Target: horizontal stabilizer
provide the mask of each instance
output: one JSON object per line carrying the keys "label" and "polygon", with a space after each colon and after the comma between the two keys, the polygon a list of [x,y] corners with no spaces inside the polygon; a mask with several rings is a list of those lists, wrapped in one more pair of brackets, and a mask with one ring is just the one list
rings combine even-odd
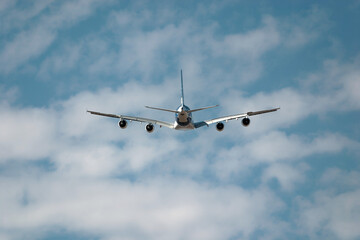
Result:
{"label": "horizontal stabilizer", "polygon": [[189,113],[198,111],[207,109],[217,107],[220,105],[213,105],[215,106],[211,106],[200,108],[187,111]]}
{"label": "horizontal stabilizer", "polygon": [[147,106],[144,106],[147,108],[157,110],[170,112],[175,113],[180,113],[178,111],[174,110],[159,108]]}

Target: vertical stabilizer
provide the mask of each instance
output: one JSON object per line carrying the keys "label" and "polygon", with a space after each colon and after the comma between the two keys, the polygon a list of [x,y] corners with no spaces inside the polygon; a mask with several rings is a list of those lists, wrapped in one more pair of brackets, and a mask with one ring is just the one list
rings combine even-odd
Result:
{"label": "vertical stabilizer", "polygon": [[183,78],[182,69],[181,72],[181,105],[184,105],[184,98],[183,83]]}

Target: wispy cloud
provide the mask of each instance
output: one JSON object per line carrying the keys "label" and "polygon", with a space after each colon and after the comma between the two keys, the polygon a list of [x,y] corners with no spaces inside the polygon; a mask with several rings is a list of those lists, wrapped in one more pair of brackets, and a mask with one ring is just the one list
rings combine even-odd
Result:
{"label": "wispy cloud", "polygon": [[334,234],[336,238],[343,239],[356,239],[360,233],[356,226],[360,223],[359,221],[358,214],[359,204],[357,200],[360,194],[359,190],[355,190],[336,195],[326,191],[319,191],[314,194],[314,201],[300,200],[300,205],[303,211],[300,213],[299,224],[313,239],[320,239],[329,234]]}
{"label": "wispy cloud", "polygon": [[[22,29],[16,33],[12,39],[5,42],[0,53],[0,62],[1,66],[0,71],[3,73],[9,73],[30,59],[38,56],[42,53],[52,44],[56,37],[58,31],[65,27],[70,26],[87,17],[95,10],[98,5],[100,5],[98,1],[94,0],[92,1],[87,1],[65,2],[53,12],[49,9],[50,13],[46,13],[38,18],[32,26],[24,30]],[[17,18],[18,15],[25,18],[30,18],[40,13],[45,8],[51,4],[51,1],[46,1],[39,4],[34,4],[32,8],[25,12],[30,16],[24,17],[24,13],[20,14],[16,11],[9,16],[10,20],[4,20],[12,22],[12,18]]]}
{"label": "wispy cloud", "polygon": [[[114,180],[98,180],[94,181],[89,179],[86,183],[80,179],[55,177],[37,179],[25,179],[26,186],[12,180],[1,178],[1,183],[12,189],[6,198],[1,198],[8,208],[2,210],[2,226],[9,228],[23,228],[25,233],[29,234],[44,226],[62,225],[73,230],[91,232],[97,234],[101,233],[104,239],[118,238],[118,237],[131,239],[146,236],[152,239],[167,239],[176,236],[180,238],[198,238],[217,239],[221,237],[227,238],[239,234],[247,238],[257,227],[266,230],[267,221],[271,220],[271,214],[282,206],[271,192],[266,189],[261,189],[248,192],[238,187],[219,188],[215,187],[205,187],[192,181],[168,178],[147,179],[146,182],[140,182],[132,183]],[[26,191],[27,205],[22,205],[20,200],[24,195],[24,187]]]}
{"label": "wispy cloud", "polygon": [[[277,15],[262,5],[255,17],[239,11],[242,3],[233,1],[197,3],[189,7],[186,2],[149,2],[81,1],[41,1],[24,6],[18,1],[1,1],[0,6],[2,25],[0,31],[9,35],[1,37],[0,60],[1,81],[0,95],[0,239],[40,239],[61,229],[102,239],[254,239],[323,238],[356,239],[360,234],[356,229],[358,222],[359,174],[357,161],[359,144],[356,132],[349,134],[341,124],[342,114],[353,117],[360,108],[358,58],[344,60],[324,54],[312,47],[319,42],[328,40],[328,28],[332,26],[326,8],[310,6],[305,10]],[[179,69],[184,67],[186,103],[193,107],[220,102],[220,108],[194,114],[195,121],[219,116],[280,106],[281,111],[251,118],[251,127],[243,128],[239,122],[226,123],[225,131],[218,133],[213,126],[183,133],[162,128],[149,135],[141,124],[132,122],[125,131],[117,128],[117,120],[87,115],[87,109],[174,121],[174,115],[144,109],[144,104],[174,109],[179,103]],[[270,72],[268,64],[283,63],[281,74],[286,74],[286,61],[292,61],[304,68],[284,77],[289,79],[280,83]],[[23,101],[29,88],[32,94],[41,94],[65,91],[35,107],[31,101]],[[316,52],[319,66],[305,67],[299,63],[303,52]],[[32,65],[31,74],[20,69]],[[334,127],[327,121],[337,122]],[[46,86],[39,90],[37,85]]]}

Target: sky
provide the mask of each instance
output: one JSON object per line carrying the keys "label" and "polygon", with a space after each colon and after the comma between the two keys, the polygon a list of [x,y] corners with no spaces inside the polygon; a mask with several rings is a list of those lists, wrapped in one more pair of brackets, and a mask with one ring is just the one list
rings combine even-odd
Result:
{"label": "sky", "polygon": [[[271,1],[259,0],[192,1],[42,0],[35,1],[0,0],[0,240],[54,240],[179,239],[264,239],[360,239],[360,67],[360,1],[318,0]],[[90,115],[86,110],[153,118],[170,122],[174,121],[174,114],[147,109],[145,105],[174,109],[180,105],[180,68],[184,74],[185,104],[192,108],[219,104],[220,107],[193,113],[195,121],[281,106],[278,112],[251,117],[250,127],[243,127],[239,121],[229,121],[221,133],[213,125],[186,132],[156,127],[153,133],[147,133],[143,124],[133,122],[124,130],[117,127],[117,120]]]}

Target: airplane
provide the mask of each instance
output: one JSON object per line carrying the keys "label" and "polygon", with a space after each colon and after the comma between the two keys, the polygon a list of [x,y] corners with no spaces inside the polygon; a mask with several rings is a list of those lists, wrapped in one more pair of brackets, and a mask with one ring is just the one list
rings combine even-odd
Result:
{"label": "airplane", "polygon": [[153,132],[155,128],[154,125],[159,125],[159,127],[166,127],[171,129],[180,130],[193,130],[205,126],[216,123],[216,127],[217,131],[224,131],[224,122],[228,122],[230,120],[237,120],[242,118],[242,125],[246,127],[250,125],[250,121],[249,117],[257,115],[276,111],[280,109],[279,107],[277,108],[270,109],[252,112],[243,113],[220,117],[204,121],[194,122],[192,117],[192,113],[198,111],[216,107],[220,105],[204,107],[191,110],[189,107],[184,104],[183,76],[181,69],[181,105],[175,110],[146,106],[144,107],[151,109],[163,111],[170,112],[175,114],[175,119],[174,123],[165,122],[163,121],[145,118],[122,115],[111,114],[92,111],[86,111],[91,114],[119,119],[118,125],[121,129],[125,129],[128,125],[127,121],[134,121],[148,124],[145,127],[146,131],[150,133]]}

